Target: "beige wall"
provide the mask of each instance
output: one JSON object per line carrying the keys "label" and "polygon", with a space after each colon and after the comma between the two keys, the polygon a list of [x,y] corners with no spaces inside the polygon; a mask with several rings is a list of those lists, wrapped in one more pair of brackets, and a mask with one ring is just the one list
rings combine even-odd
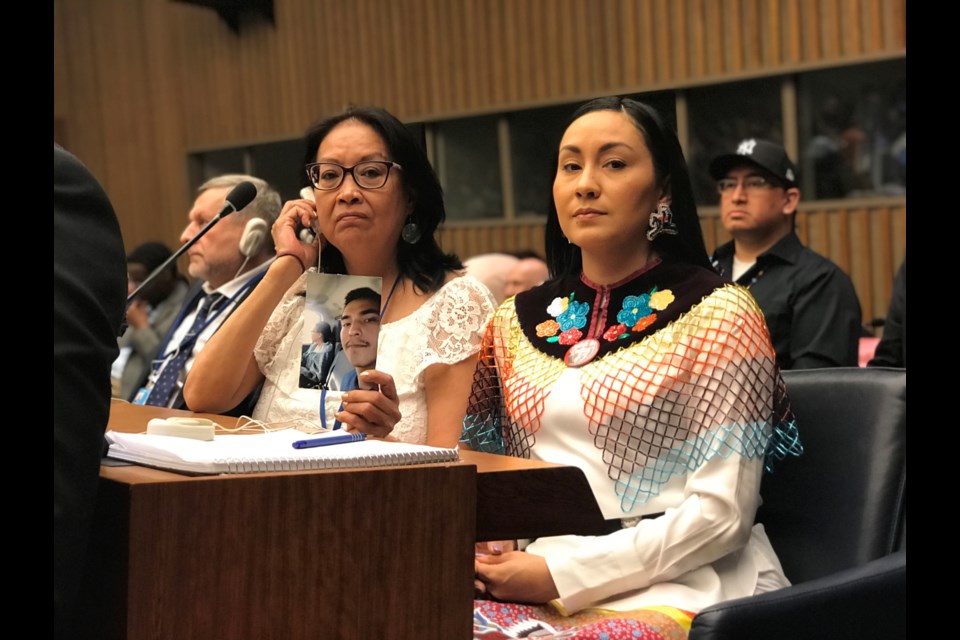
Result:
{"label": "beige wall", "polygon": [[[262,20],[243,23],[237,35],[213,11],[167,0],[54,0],[54,138],[84,161],[105,186],[117,210],[128,246],[157,237],[175,245],[192,197],[188,190],[186,155],[192,150],[295,137],[320,116],[340,110],[348,102],[378,104],[407,120],[433,120],[458,115],[509,110],[609,94],[675,88],[900,55],[905,52],[905,0],[373,0],[275,0],[275,25]],[[881,270],[880,279],[890,279],[903,251],[904,236],[876,241],[873,229],[891,227],[885,218],[863,222],[843,204],[824,214],[850,233],[849,267]],[[524,225],[501,225],[502,229],[477,231],[477,238],[467,238],[463,227],[446,231],[444,237],[466,256],[481,248],[539,247],[543,240]],[[886,298],[889,284],[868,295]],[[866,255],[852,247],[872,247]]]}

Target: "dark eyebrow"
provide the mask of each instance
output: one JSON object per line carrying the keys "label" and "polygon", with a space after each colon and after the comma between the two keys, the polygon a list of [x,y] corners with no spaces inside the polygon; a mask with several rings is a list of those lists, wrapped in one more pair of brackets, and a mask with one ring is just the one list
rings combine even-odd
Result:
{"label": "dark eyebrow", "polygon": [[[359,159],[358,163],[362,162],[373,161],[388,162],[386,155],[379,152],[365,155]],[[316,162],[319,163],[326,163],[341,164],[337,160],[328,158],[318,158]]]}
{"label": "dark eyebrow", "polygon": [[[615,148],[620,147],[624,147],[632,150],[632,147],[626,143],[622,142],[611,142],[603,144],[599,149],[599,153],[603,153]],[[581,149],[575,145],[565,145],[560,148],[560,151],[568,151],[577,154],[582,153]]]}
{"label": "dark eyebrow", "polygon": [[[379,316],[379,309],[375,307],[371,306],[369,307],[365,307],[355,312],[354,316],[359,317],[372,315]],[[349,319],[354,317],[346,313],[341,313],[341,320],[345,318]]]}

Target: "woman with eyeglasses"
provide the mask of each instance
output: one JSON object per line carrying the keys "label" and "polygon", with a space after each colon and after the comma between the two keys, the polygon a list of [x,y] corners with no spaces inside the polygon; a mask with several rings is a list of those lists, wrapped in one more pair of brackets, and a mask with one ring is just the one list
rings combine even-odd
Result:
{"label": "woman with eyeglasses", "polygon": [[463,442],[476,449],[576,466],[583,470],[608,525],[608,535],[543,537],[516,551],[510,541],[480,544],[476,565],[476,588],[485,600],[477,600],[474,625],[551,632],[576,630],[577,638],[685,637],[695,611],[722,600],[768,591],[788,584],[760,524],[753,526],[765,462],[800,451],[770,339],[761,312],[746,289],[725,283],[709,266],[686,165],[678,140],[654,109],[631,99],[611,97],[594,100],[577,109],[561,140],[553,189],[554,207],[547,219],[546,246],[552,279],[501,304],[486,333],[467,414]]}
{"label": "woman with eyeglasses", "polygon": [[[489,291],[476,280],[461,275],[462,265],[458,257],[442,252],[433,235],[445,216],[441,187],[423,149],[402,122],[380,108],[356,107],[318,123],[306,134],[306,169],[316,202],[304,198],[286,203],[272,231],[278,255],[259,286],[206,346],[197,359],[184,388],[184,399],[193,410],[215,412],[227,409],[264,382],[253,418],[269,422],[299,419],[317,423],[321,402],[328,429],[336,419],[347,429],[428,445],[454,447],[459,436],[482,331],[495,306]],[[322,272],[382,277],[383,292],[376,368],[360,374],[360,388],[341,394],[299,388],[300,330],[303,320],[306,271],[319,261]],[[303,228],[320,232],[311,242],[301,238]]]}

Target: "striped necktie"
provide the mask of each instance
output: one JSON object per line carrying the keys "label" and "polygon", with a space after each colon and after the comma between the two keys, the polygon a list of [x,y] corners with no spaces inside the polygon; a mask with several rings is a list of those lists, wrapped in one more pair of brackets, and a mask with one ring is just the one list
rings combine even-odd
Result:
{"label": "striped necktie", "polygon": [[203,330],[210,310],[220,302],[224,297],[222,293],[213,293],[205,295],[201,300],[196,316],[189,330],[182,340],[176,351],[175,355],[168,361],[150,392],[145,404],[152,406],[168,406],[186,362],[194,351],[193,347],[197,338],[197,334]]}

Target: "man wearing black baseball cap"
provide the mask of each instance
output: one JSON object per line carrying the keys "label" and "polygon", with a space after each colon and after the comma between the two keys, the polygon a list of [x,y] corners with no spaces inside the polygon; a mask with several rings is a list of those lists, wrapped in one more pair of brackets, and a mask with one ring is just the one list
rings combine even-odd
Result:
{"label": "man wearing black baseball cap", "polygon": [[723,227],[734,237],[732,241],[717,248],[712,259],[714,266],[721,274],[750,289],[764,314],[781,369],[794,369],[857,365],[861,320],[860,304],[850,278],[832,262],[802,245],[794,230],[794,218],[800,198],[797,171],[783,147],[762,139],[744,139],[733,152],[714,157],[709,172],[717,181]]}

